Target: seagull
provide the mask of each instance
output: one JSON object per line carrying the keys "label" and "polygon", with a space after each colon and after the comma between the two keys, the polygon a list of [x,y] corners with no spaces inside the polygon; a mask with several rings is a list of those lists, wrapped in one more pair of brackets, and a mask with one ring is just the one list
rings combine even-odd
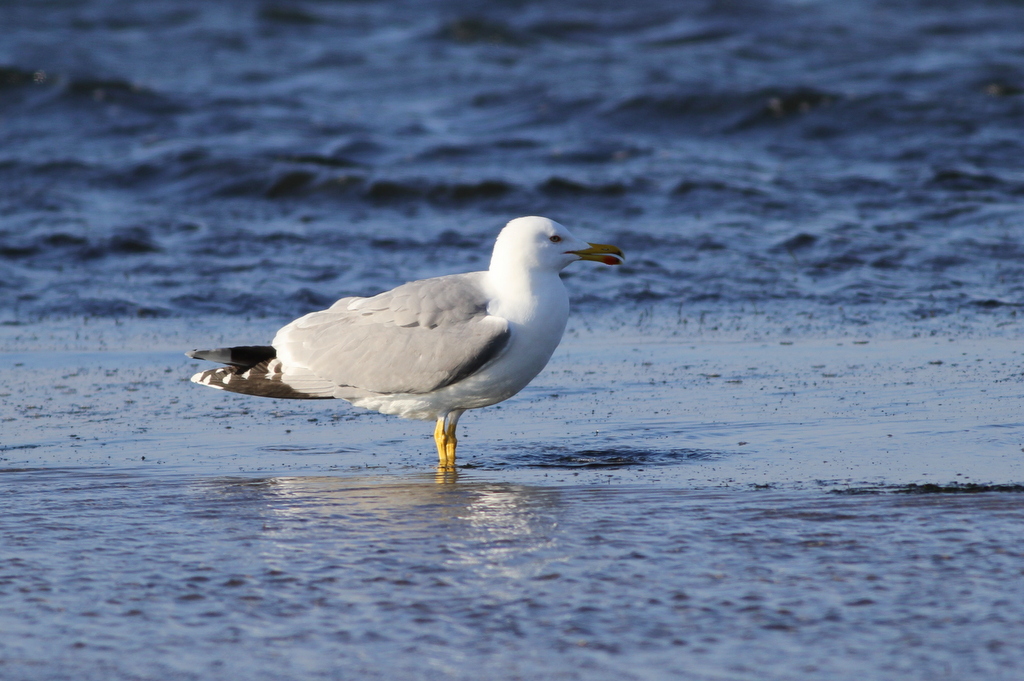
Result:
{"label": "seagull", "polygon": [[448,275],[411,282],[371,297],[345,297],[325,310],[309,313],[278,330],[270,346],[245,346],[186,352],[186,356],[227,365],[195,374],[192,382],[232,392],[276,398],[343,399],[358,407],[411,419],[436,420],[434,435],[441,470],[455,470],[457,424],[463,412],[507,400],[525,387],[546,365],[561,340],[569,314],[569,297],[558,273],[578,259],[616,265],[623,263],[625,254],[615,246],[583,242],[562,225],[545,217],[529,216],[511,220],[498,234],[487,271]]}

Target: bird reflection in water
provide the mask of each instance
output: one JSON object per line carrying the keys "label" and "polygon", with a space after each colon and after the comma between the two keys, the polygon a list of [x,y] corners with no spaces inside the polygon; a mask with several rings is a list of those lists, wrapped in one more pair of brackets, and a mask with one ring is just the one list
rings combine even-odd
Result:
{"label": "bird reflection in water", "polygon": [[466,480],[458,481],[458,471],[439,471],[429,477],[418,473],[415,479],[388,477],[278,477],[255,480],[218,480],[217,493],[239,497],[246,507],[242,508],[233,503],[233,522],[251,522],[257,518],[262,528],[260,546],[261,558],[270,564],[286,564],[296,545],[315,540],[319,548],[351,565],[378,562],[386,555],[416,562],[416,571],[428,565],[446,572],[465,570],[525,579],[541,573],[549,561],[538,555],[552,545],[560,513],[560,493],[549,488]]}

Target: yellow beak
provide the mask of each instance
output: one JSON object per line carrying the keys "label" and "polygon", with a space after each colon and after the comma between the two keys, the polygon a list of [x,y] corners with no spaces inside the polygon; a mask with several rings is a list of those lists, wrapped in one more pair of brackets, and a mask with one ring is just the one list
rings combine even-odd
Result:
{"label": "yellow beak", "polygon": [[589,243],[590,248],[568,252],[579,256],[583,260],[587,260],[601,262],[608,265],[620,265],[624,260],[624,253],[617,247],[612,245]]}

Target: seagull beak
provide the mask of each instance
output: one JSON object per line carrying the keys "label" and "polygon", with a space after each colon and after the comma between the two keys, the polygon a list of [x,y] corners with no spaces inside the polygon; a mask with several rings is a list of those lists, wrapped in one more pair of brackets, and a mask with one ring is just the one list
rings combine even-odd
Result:
{"label": "seagull beak", "polygon": [[623,263],[624,259],[624,253],[617,247],[612,245],[589,243],[590,248],[566,252],[579,256],[580,259],[601,262],[607,265],[618,265]]}

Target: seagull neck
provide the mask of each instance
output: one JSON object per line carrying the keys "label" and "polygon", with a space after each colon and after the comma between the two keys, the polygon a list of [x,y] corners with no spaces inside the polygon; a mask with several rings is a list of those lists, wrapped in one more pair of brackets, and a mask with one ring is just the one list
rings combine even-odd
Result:
{"label": "seagull neck", "polygon": [[488,277],[493,297],[501,310],[492,310],[492,313],[498,312],[503,316],[521,321],[534,317],[540,308],[554,304],[559,307],[567,307],[568,299],[565,289],[557,272],[540,269],[504,268],[492,266],[488,273]]}

